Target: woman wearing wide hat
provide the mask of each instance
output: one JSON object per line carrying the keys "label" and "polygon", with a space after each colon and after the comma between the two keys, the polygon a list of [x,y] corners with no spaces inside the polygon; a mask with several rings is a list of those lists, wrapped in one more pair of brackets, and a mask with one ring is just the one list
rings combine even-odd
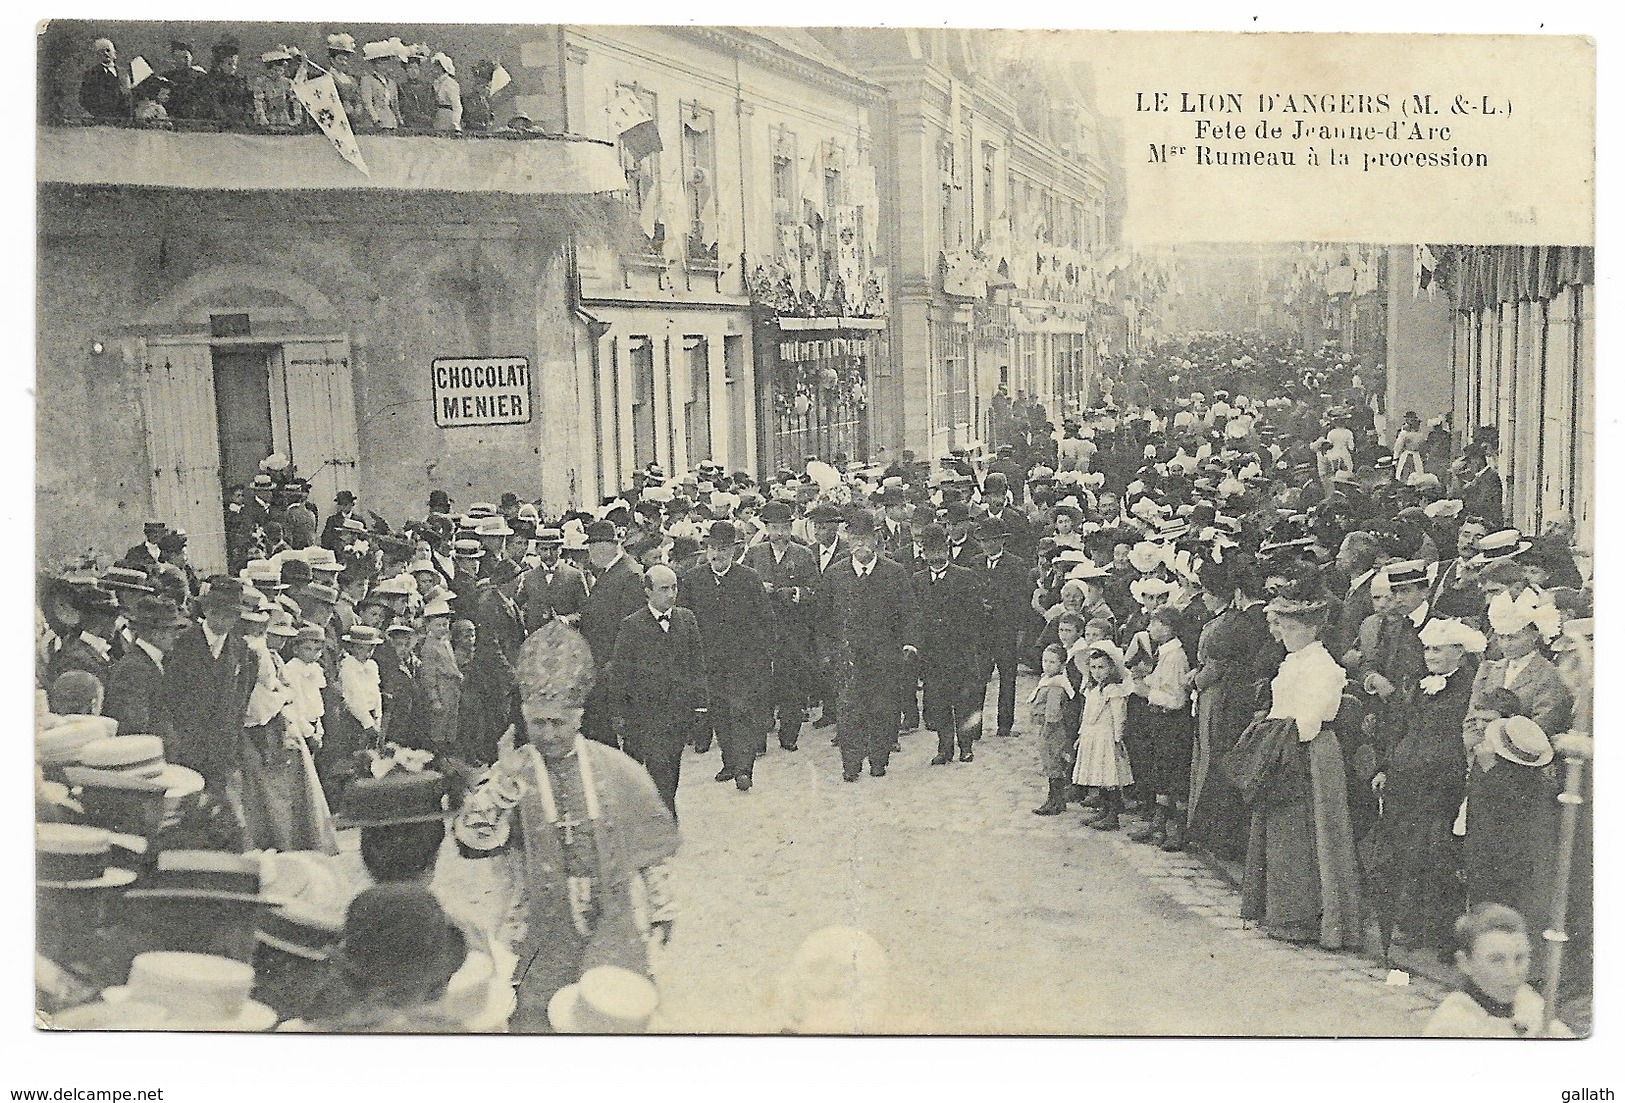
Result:
{"label": "woman wearing wide hat", "polygon": [[1331,724],[1340,710],[1347,675],[1318,640],[1331,602],[1312,576],[1303,575],[1289,582],[1265,608],[1271,632],[1288,651],[1270,685],[1271,705],[1266,716],[1249,727],[1227,760],[1232,777],[1253,806],[1242,890],[1242,918],[1261,922],[1272,937],[1293,941],[1316,941],[1329,950],[1360,945],[1363,937],[1359,877],[1348,810],[1346,776],[1341,747]]}

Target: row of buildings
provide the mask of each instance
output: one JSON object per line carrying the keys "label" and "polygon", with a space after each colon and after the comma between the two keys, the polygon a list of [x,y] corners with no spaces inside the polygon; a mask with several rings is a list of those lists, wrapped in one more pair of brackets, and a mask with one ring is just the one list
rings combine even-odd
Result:
{"label": "row of buildings", "polygon": [[[1086,397],[1091,366],[1138,339],[1134,258],[1114,244],[1122,185],[1080,61],[1045,62],[1013,35],[943,30],[57,23],[40,35],[38,362],[38,541],[42,556],[120,546],[152,515],[187,528],[200,566],[223,562],[223,500],[271,451],[286,454],[315,484],[319,509],[345,488],[394,521],[421,514],[430,486],[466,501],[510,488],[555,508],[599,502],[650,462],[678,472],[710,458],[732,469],[799,468],[806,457],[886,462],[908,449],[925,459],[984,444],[995,389],[1039,395],[1055,417]],[[362,135],[367,174],[345,163],[321,135],[137,129],[77,120],[73,92],[99,36],[161,71],[172,39],[239,42],[244,59],[284,43],[321,57],[325,34],[342,28],[361,42],[394,36],[450,53],[466,85],[476,60],[498,60],[513,80],[495,99],[497,120],[528,115],[535,133]]]}

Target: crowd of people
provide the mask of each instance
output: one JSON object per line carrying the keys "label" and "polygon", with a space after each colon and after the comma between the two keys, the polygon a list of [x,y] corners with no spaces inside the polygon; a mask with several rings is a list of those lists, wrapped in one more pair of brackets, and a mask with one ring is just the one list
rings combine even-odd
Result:
{"label": "crowd of people", "polygon": [[77,102],[60,105],[63,117],[164,128],[176,125],[264,133],[316,132],[317,126],[295,93],[295,82],[330,75],[350,126],[356,133],[518,133],[535,129],[529,117],[517,112],[500,123],[494,101],[511,79],[498,61],[481,58],[459,80],[457,63],[446,52],[392,38],[358,44],[353,35],[340,31],[328,34],[322,47],[309,51],[283,44],[261,52],[252,73],[237,41],[226,37],[210,46],[208,68],[197,63],[202,55],[189,40],[171,40],[168,64],[157,70],[143,59],[136,72],[121,64],[116,43],[99,37],[91,47],[93,58],[78,84]]}
{"label": "crowd of people", "polygon": [[[1080,807],[1090,828],[1243,863],[1242,914],[1278,938],[1362,951],[1397,941],[1471,971],[1476,945],[1552,928],[1559,756],[1590,757],[1590,596],[1561,525],[1532,538],[1507,527],[1491,437],[1441,451],[1411,414],[1384,440],[1355,368],[1329,351],[1310,354],[1263,336],[1202,335],[1158,348],[1149,365],[1200,386],[1165,405],[1115,397],[1120,380],[1057,431],[1030,402],[993,455],[840,467],[815,459],[756,477],[706,461],[684,474],[649,465],[600,506],[557,513],[510,492],[460,510],[444,489],[429,493],[425,517],[394,527],[343,490],[320,523],[306,482],[278,455],[226,507],[230,573],[199,580],[185,559],[185,536],[159,519],[112,565],[80,563],[41,579],[39,611],[41,952],[66,982],[41,1005],[63,1010],[134,973],[143,953],[180,950],[250,963],[291,952],[311,979],[253,988],[278,1019],[345,1029],[437,1029],[499,1011],[509,1030],[555,1030],[588,970],[621,971],[593,985],[642,1006],[651,962],[677,918],[670,880],[683,766],[719,750],[715,781],[751,793],[759,757],[829,731],[845,783],[884,778],[911,731],[935,736],[932,765],[974,777],[978,741],[1030,738],[1045,817]],[[448,917],[426,888],[451,838],[456,861],[497,859],[507,903],[495,923]],[[1589,820],[1583,822],[1567,931],[1572,985],[1589,985]],[[197,895],[226,869],[324,885],[324,899],[244,884],[235,896]],[[433,945],[406,964],[370,965],[365,947],[396,921]],[[447,986],[479,954],[495,995],[452,1014]],[[1503,1026],[1513,1002],[1467,984],[1472,1004]],[[199,898],[240,904],[177,920],[172,910]],[[335,843],[335,829],[361,830],[360,866]],[[1021,667],[1037,682],[1018,696]]]}

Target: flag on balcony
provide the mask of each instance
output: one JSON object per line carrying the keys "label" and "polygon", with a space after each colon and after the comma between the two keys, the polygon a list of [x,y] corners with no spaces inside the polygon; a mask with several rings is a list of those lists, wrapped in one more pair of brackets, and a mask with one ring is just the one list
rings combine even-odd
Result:
{"label": "flag on balcony", "polygon": [[337,91],[333,76],[326,72],[314,79],[307,79],[307,65],[302,60],[299,74],[292,87],[296,97],[342,157],[365,175],[370,174]]}
{"label": "flag on balcony", "polygon": [[633,89],[619,86],[607,109],[610,131],[635,162],[639,161],[653,153],[660,152],[663,147],[657,123]]}

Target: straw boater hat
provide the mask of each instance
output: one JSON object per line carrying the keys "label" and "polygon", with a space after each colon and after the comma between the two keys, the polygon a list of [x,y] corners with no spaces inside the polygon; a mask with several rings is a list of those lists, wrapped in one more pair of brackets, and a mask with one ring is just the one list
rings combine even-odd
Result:
{"label": "straw boater hat", "polygon": [[278,1021],[275,1010],[250,998],[254,981],[254,969],[246,963],[215,955],[169,951],[138,954],[132,962],[127,984],[103,990],[103,1000],[108,1004],[133,1003],[161,1007],[166,1014],[160,1029],[248,1032],[269,1031]]}
{"label": "straw boater hat", "polygon": [[125,775],[154,783],[164,788],[166,800],[177,804],[182,799],[200,792],[204,786],[203,776],[193,769],[166,761],[163,741],[158,735],[132,734],[95,741],[81,748],[78,756],[80,765],[95,770]]}
{"label": "straw boater hat", "polygon": [[653,983],[641,974],[617,966],[600,966],[586,971],[579,981],[561,989],[550,999],[547,1012],[550,1025],[559,1033],[578,1034],[638,1034],[646,1031],[658,1005],[658,993]]}
{"label": "straw boater hat", "polygon": [[43,888],[81,890],[122,887],[136,880],[136,871],[114,865],[113,847],[117,844],[133,850],[137,842],[144,848],[145,840],[133,840],[98,827],[55,823],[38,823],[36,827],[36,885]]}
{"label": "straw boater hat", "polygon": [[261,887],[262,871],[260,861],[255,857],[208,850],[167,850],[158,855],[155,867],[140,885],[125,894],[130,898],[207,900],[254,905],[283,902],[278,898],[264,894]]}
{"label": "straw boater hat", "polygon": [[1493,562],[1510,559],[1522,554],[1532,546],[1532,542],[1524,538],[1517,529],[1505,529],[1484,536],[1476,544],[1476,554],[1470,561],[1471,565],[1481,567]]}
{"label": "straw boater hat", "polygon": [[1535,721],[1526,717],[1515,716],[1493,720],[1485,730],[1485,741],[1495,754],[1507,761],[1526,767],[1544,767],[1552,761],[1554,752],[1549,738]]}
{"label": "straw boater hat", "polygon": [[454,814],[450,806],[448,785],[443,775],[434,771],[412,772],[397,770],[378,778],[362,778],[354,782],[345,792],[333,825],[338,829],[378,827],[444,820]]}
{"label": "straw boater hat", "polygon": [[377,647],[385,641],[382,634],[370,626],[358,622],[350,630],[341,637],[344,642],[351,643],[359,643]]}

